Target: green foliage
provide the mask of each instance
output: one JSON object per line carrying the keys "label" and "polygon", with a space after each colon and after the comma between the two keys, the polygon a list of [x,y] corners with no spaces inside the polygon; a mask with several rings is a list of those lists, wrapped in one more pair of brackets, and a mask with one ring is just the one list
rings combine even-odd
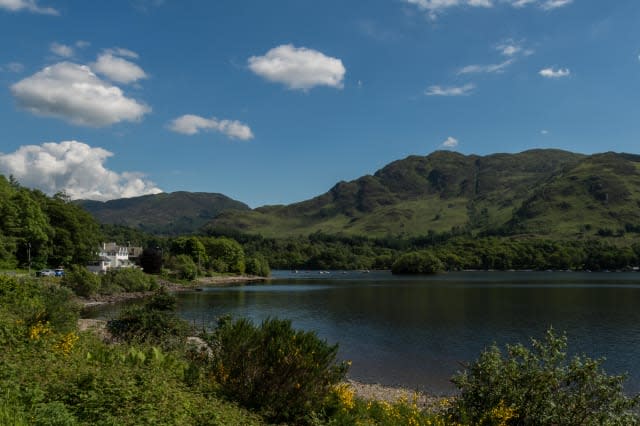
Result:
{"label": "green foliage", "polygon": [[549,330],[543,341],[532,340],[531,349],[520,344],[507,347],[505,355],[495,345],[482,353],[478,360],[468,366],[466,371],[451,379],[461,392],[451,408],[451,413],[463,421],[473,424],[493,424],[486,421],[488,414],[500,406],[512,410],[514,417],[508,424],[545,425],[626,425],[639,424],[636,411],[640,401],[640,396],[626,397],[623,391],[624,376],[608,376],[601,368],[601,361],[582,356],[567,359],[567,339]]}
{"label": "green foliage", "polygon": [[61,282],[62,285],[72,290],[77,295],[83,297],[88,297],[98,293],[101,286],[101,282],[100,277],[88,271],[86,267],[77,265],[73,265],[68,269],[66,270]]}
{"label": "green foliage", "polygon": [[139,292],[156,290],[158,286],[156,279],[152,276],[147,274],[136,268],[122,268],[124,269],[111,270],[101,277],[101,293],[108,289],[111,291]]}
{"label": "green foliage", "polygon": [[206,263],[208,259],[204,244],[196,237],[178,237],[172,241],[170,250],[173,255],[188,255],[195,262],[202,264]]}
{"label": "green foliage", "polygon": [[17,266],[36,269],[48,266],[55,267],[77,263],[82,264],[91,259],[98,244],[102,237],[97,224],[91,216],[80,208],[70,203],[63,194],[57,194],[53,197],[49,197],[39,191],[21,187],[14,179],[10,182],[0,175],[0,267],[13,268]]}
{"label": "green foliage", "polygon": [[271,271],[269,265],[265,258],[259,255],[255,257],[251,257],[246,260],[246,268],[245,272],[250,275],[254,275],[264,277],[270,277]]}
{"label": "green foliage", "polygon": [[177,316],[175,312],[176,302],[175,298],[162,289],[145,301],[143,305],[136,305],[123,309],[117,319],[108,322],[107,327],[114,337],[129,342],[141,342],[170,347],[182,344],[190,329],[188,324]]}
{"label": "green foliage", "polygon": [[[70,321],[59,321],[49,314],[55,304],[60,312],[73,305],[71,292],[39,279],[19,280],[15,278],[0,276],[0,416],[0,424],[5,425],[192,425],[262,425],[260,418],[217,397],[210,383],[203,378],[191,381],[189,387],[184,381],[189,362],[180,346],[173,350],[165,350],[147,345],[105,344],[90,333],[79,334],[74,331],[78,310],[68,309],[75,312],[74,327],[62,329]],[[164,297],[159,297],[152,302],[156,308],[172,306]]]}
{"label": "green foliage", "polygon": [[406,274],[410,273],[415,274],[433,274],[444,271],[444,266],[440,259],[432,253],[428,251],[422,251],[420,252],[412,252],[402,255],[392,266],[392,272],[395,274]]}
{"label": "green foliage", "polygon": [[229,272],[239,274],[245,273],[245,254],[241,245],[233,239],[221,237],[223,238],[203,238],[203,242],[208,258],[213,262],[209,265],[217,272]]}
{"label": "green foliage", "polygon": [[346,363],[336,364],[337,345],[332,346],[321,340],[314,333],[294,330],[290,321],[267,319],[258,326],[245,319],[232,321],[228,318],[222,318],[216,329],[208,338],[214,351],[212,365],[212,371],[225,394],[246,407],[256,410],[270,420],[278,422],[283,421],[299,424],[312,412],[320,410],[323,402],[330,392],[333,386],[344,379],[348,367]]}
{"label": "green foliage", "polygon": [[191,257],[185,254],[181,254],[171,259],[169,266],[174,270],[177,275],[178,279],[189,280],[193,280],[197,277],[198,271],[198,267]]}

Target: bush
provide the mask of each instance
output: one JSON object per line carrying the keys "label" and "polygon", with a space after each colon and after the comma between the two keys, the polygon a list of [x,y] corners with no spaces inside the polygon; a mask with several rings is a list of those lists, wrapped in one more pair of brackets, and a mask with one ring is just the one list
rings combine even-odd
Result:
{"label": "bush", "polygon": [[83,297],[88,297],[97,293],[101,285],[100,278],[96,275],[88,271],[85,267],[77,265],[73,265],[66,270],[61,282],[62,285],[69,288],[77,295]]}
{"label": "bush", "polygon": [[254,275],[264,277],[270,276],[271,272],[268,262],[261,256],[255,256],[247,259],[246,264],[246,268],[245,272],[250,275]]}
{"label": "bush", "polygon": [[190,280],[194,280],[197,276],[198,271],[198,267],[195,263],[192,258],[187,255],[182,254],[177,256],[173,259],[172,266],[176,272],[179,279]]}
{"label": "bush", "polygon": [[233,321],[228,317],[220,320],[217,328],[208,338],[213,349],[214,347],[212,371],[227,396],[248,408],[256,410],[271,421],[301,423],[307,415],[320,409],[324,400],[329,396],[333,386],[344,379],[348,367],[346,363],[335,364],[338,345],[331,346],[311,332],[297,331],[292,328],[290,321],[273,319],[267,319],[259,326],[255,326],[251,321],[244,319]]}
{"label": "bush", "polygon": [[[57,283],[43,284],[41,280],[32,279],[20,279],[13,277],[0,276],[0,306],[6,312],[16,316],[25,326],[31,326],[40,323],[47,323],[62,332],[67,332],[75,329],[79,317],[80,307],[73,299],[73,293],[69,289],[60,287]],[[11,340],[12,332],[12,322],[3,320],[0,316],[0,343]]]}
{"label": "bush", "polygon": [[128,268],[124,269],[110,270],[101,278],[101,291],[114,291],[136,292],[156,290],[158,287],[156,280],[153,276],[146,274],[140,270],[135,268]]}
{"label": "bush", "polygon": [[511,419],[508,424],[527,425],[626,425],[639,424],[634,411],[640,402],[640,396],[628,397],[623,394],[624,376],[609,376],[601,368],[601,360],[593,360],[583,356],[566,359],[567,339],[557,335],[549,329],[543,342],[533,339],[531,349],[521,345],[507,346],[505,357],[496,345],[482,353],[477,361],[468,366],[468,370],[455,376],[452,381],[461,391],[450,411],[461,421],[479,425],[492,424],[496,412],[508,413]]}
{"label": "bush", "polygon": [[142,305],[137,305],[124,309],[116,319],[108,322],[107,327],[114,337],[130,342],[142,342],[170,347],[180,344],[188,334],[189,325],[175,314],[176,301],[174,296],[161,289]]}
{"label": "bush", "polygon": [[440,259],[430,252],[426,251],[419,252],[412,252],[402,255],[392,266],[392,274],[432,274],[444,271],[444,266]]}

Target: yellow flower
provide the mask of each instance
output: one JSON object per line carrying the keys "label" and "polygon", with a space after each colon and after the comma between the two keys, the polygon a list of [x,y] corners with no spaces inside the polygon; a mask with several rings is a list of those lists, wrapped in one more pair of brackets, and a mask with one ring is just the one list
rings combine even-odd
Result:
{"label": "yellow flower", "polygon": [[353,390],[350,385],[346,384],[340,384],[335,386],[333,390],[340,404],[345,411],[351,411],[355,406],[355,394]]}
{"label": "yellow flower", "polygon": [[48,327],[48,323],[43,323],[39,320],[35,325],[31,326],[29,330],[29,338],[32,340],[39,340],[41,336],[43,336],[50,333],[51,329]]}
{"label": "yellow flower", "polygon": [[60,351],[66,355],[69,355],[79,338],[75,332],[70,332],[65,335],[62,338],[55,346],[55,349]]}

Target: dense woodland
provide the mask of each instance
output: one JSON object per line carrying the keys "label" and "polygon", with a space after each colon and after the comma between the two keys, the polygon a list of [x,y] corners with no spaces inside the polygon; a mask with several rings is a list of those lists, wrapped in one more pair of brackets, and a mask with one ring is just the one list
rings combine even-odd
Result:
{"label": "dense woodland", "polygon": [[50,197],[40,191],[23,187],[14,179],[0,176],[0,269],[28,268],[31,260],[31,267],[36,269],[48,266],[54,267],[73,264],[83,264],[94,259],[96,249],[102,240],[100,227],[90,214],[69,201],[65,194],[60,193]]}

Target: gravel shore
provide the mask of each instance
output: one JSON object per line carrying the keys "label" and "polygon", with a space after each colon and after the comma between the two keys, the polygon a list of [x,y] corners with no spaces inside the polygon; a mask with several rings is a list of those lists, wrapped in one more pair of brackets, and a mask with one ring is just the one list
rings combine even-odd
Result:
{"label": "gravel shore", "polygon": [[347,383],[354,389],[356,396],[366,400],[385,401],[390,403],[394,403],[403,398],[412,403],[415,397],[417,406],[421,409],[428,409],[434,411],[442,410],[447,403],[445,402],[451,398],[443,396],[434,396],[404,388],[398,387],[385,386],[380,384],[368,384],[349,379]]}

